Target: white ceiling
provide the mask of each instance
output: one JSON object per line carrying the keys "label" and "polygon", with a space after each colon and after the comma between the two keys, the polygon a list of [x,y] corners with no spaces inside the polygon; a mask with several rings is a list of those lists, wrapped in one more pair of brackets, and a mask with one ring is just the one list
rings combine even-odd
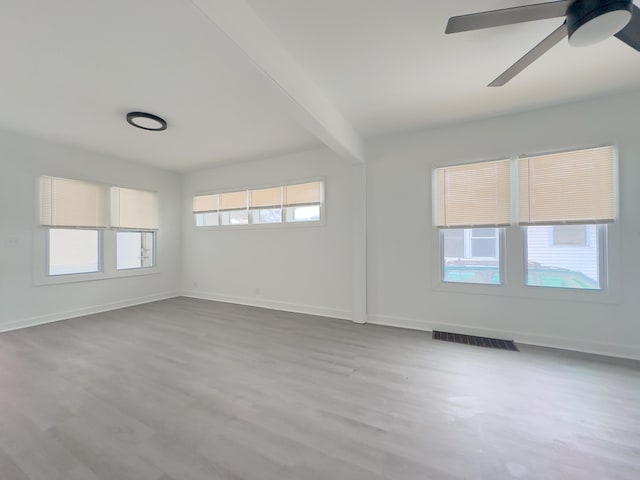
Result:
{"label": "white ceiling", "polygon": [[[640,54],[614,38],[583,50],[561,43],[502,89],[485,86],[562,22],[558,19],[452,35],[443,34],[449,16],[531,3],[537,0],[246,0],[257,17],[275,36],[275,44],[264,32],[240,37],[223,16],[243,0],[152,0],[66,1],[24,0],[4,4],[0,18],[0,106],[0,126],[179,171],[216,163],[263,157],[329,144],[340,143],[341,133],[353,133],[347,143],[358,146],[358,135],[368,136],[500,114],[640,87]],[[167,131],[159,133],[139,131],[125,124],[124,115],[129,110],[143,110],[163,116],[170,123]],[[286,61],[297,63],[299,86],[286,82]],[[240,9],[230,22],[243,25]],[[268,63],[253,57],[269,54]],[[312,91],[315,104],[305,101]]]}
{"label": "white ceiling", "polygon": [[[180,0],[114,0],[98,1],[76,0],[22,0],[4,3],[0,17],[0,58],[3,64],[0,79],[0,126],[175,170],[184,170],[215,162],[251,158],[317,146],[321,143],[285,114],[253,66],[229,46],[229,39],[188,2]],[[164,117],[170,126],[165,132],[148,132],[130,127],[125,120],[125,114],[132,110],[148,111]]]}
{"label": "white ceiling", "polygon": [[561,18],[445,36],[444,31],[448,18],[452,16],[542,2],[534,0],[248,0],[252,7],[290,49],[293,54],[325,90],[361,134],[368,136],[521,110],[629,89],[640,85],[640,54],[615,38],[595,46],[581,49],[570,47],[565,40],[504,87],[491,89],[485,86],[561,24]]}

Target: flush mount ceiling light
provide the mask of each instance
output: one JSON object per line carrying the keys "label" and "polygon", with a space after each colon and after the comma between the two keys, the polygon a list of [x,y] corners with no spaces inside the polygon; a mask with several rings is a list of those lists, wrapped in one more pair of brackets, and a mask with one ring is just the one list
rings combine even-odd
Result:
{"label": "flush mount ceiling light", "polygon": [[165,120],[158,116],[144,112],[129,112],[126,116],[127,122],[131,125],[138,128],[151,131],[162,131],[167,129],[167,124]]}

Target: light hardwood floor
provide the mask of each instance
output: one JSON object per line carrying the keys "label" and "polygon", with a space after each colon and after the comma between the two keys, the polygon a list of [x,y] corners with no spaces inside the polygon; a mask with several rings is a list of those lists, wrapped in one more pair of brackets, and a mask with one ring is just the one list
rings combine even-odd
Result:
{"label": "light hardwood floor", "polygon": [[529,347],[518,353],[435,342],[425,333],[183,298],[176,298],[0,335],[0,480],[87,480],[346,479],[350,480],[461,479],[585,479],[640,480],[640,372],[636,363]]}

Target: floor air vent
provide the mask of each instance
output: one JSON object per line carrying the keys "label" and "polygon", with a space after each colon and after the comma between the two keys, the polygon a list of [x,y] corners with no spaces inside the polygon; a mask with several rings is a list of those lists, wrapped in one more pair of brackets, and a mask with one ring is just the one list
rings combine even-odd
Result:
{"label": "floor air vent", "polygon": [[433,339],[438,340],[481,347],[515,351],[519,351],[513,340],[506,340],[483,337],[437,331],[433,331]]}

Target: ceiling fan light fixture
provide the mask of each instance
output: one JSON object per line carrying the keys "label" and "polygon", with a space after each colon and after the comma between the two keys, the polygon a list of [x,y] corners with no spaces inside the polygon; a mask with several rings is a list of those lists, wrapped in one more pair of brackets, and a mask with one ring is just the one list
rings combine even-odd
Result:
{"label": "ceiling fan light fixture", "polygon": [[129,112],[126,116],[127,122],[131,125],[138,128],[151,131],[162,131],[167,129],[167,122],[159,116],[144,112]]}
{"label": "ceiling fan light fixture", "polygon": [[569,8],[567,14],[567,24],[569,35],[569,44],[579,47],[592,45],[611,37],[624,28],[632,18],[633,6],[633,0],[576,0]]}

